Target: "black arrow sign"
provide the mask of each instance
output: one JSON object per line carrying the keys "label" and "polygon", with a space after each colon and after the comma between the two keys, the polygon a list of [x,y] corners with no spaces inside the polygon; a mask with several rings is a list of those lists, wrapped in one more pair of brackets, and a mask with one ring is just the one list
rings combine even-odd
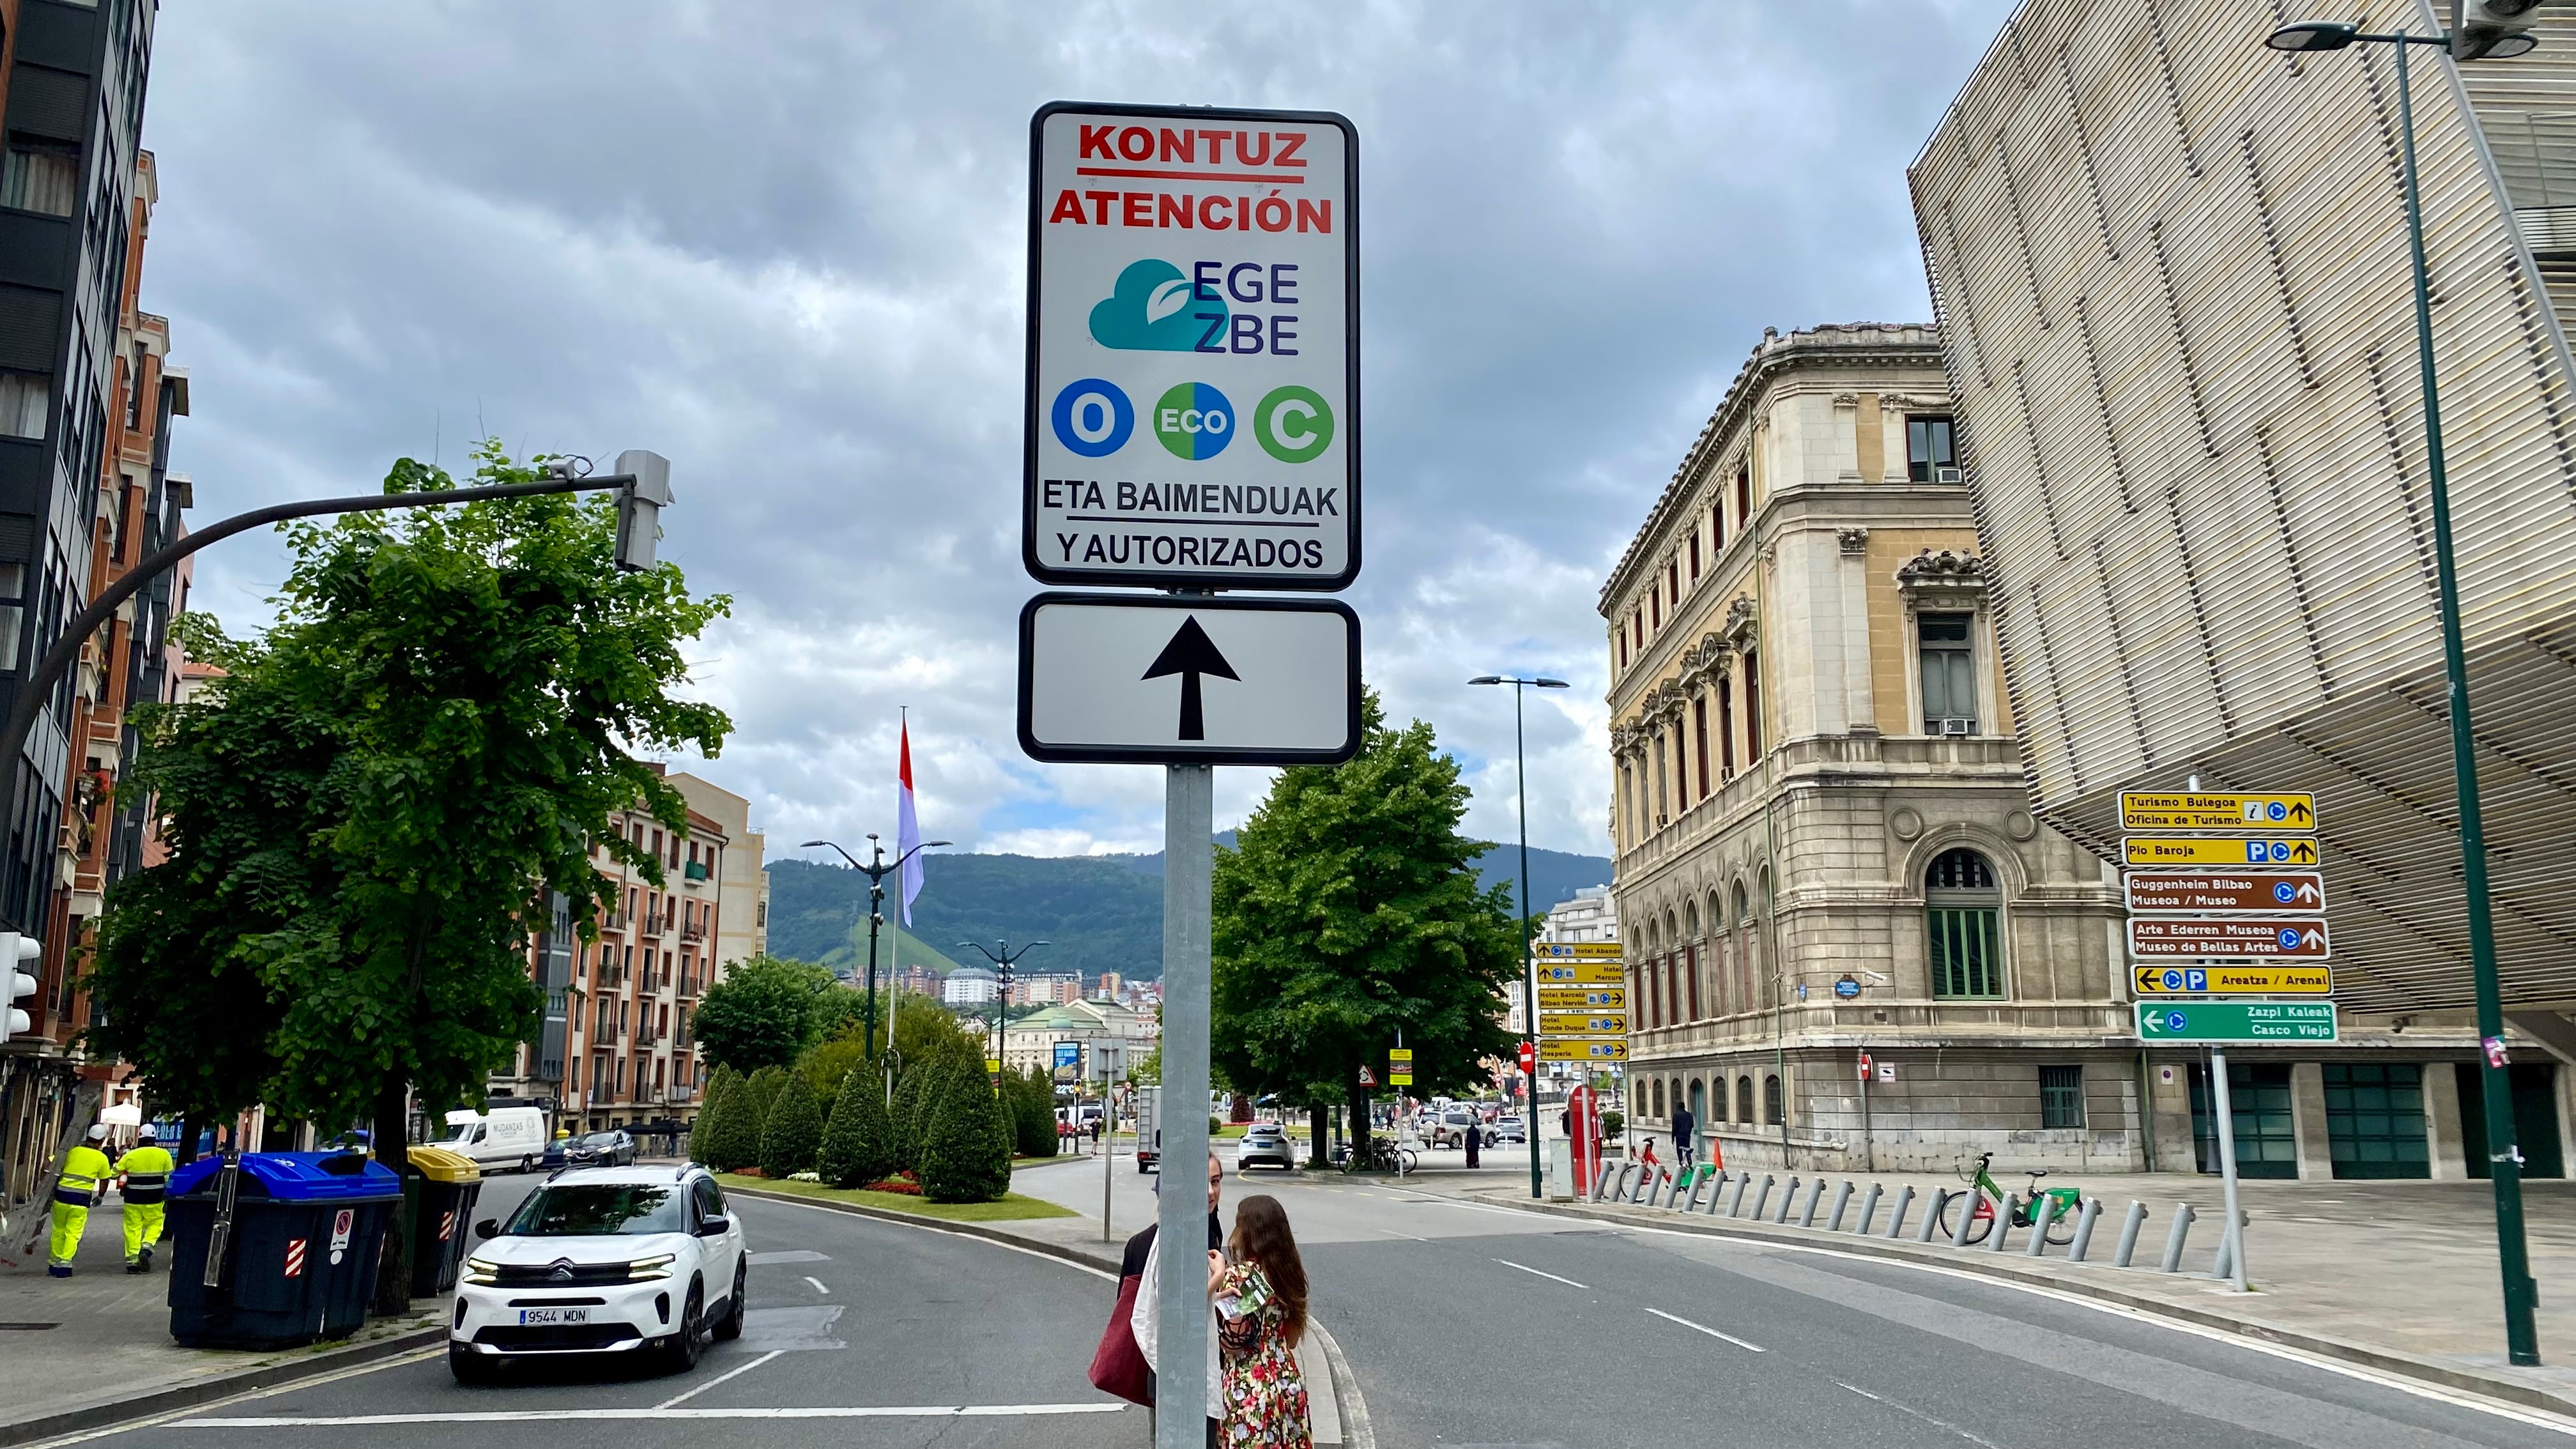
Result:
{"label": "black arrow sign", "polygon": [[1147,680],[1177,674],[1182,678],[1179,707],[1178,740],[1196,741],[1205,739],[1201,687],[1202,676],[1209,675],[1234,681],[1240,678],[1192,615],[1186,619],[1141,678]]}

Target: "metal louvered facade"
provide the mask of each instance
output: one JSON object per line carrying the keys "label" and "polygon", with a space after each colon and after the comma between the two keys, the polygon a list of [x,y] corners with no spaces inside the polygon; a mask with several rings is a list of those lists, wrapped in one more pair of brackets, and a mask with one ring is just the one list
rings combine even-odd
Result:
{"label": "metal louvered facade", "polygon": [[[2382,45],[2293,59],[2261,44],[2290,11],[2245,0],[2026,0],[1976,68],[1910,171],[1913,196],[1995,599],[2001,654],[2036,814],[2107,857],[2116,854],[2119,789],[2180,786],[2314,790],[2332,895],[2339,997],[2350,1011],[2402,1013],[2463,1007],[2471,997],[2399,158],[2394,62]],[[2451,498],[2505,998],[2516,1007],[2576,1007],[2576,748],[2576,396],[2561,309],[2576,305],[2576,20],[2548,20],[2534,56],[2457,67],[2431,49],[2415,52],[2413,87]],[[2423,0],[2359,0],[2334,11],[2373,30],[2439,31]]]}

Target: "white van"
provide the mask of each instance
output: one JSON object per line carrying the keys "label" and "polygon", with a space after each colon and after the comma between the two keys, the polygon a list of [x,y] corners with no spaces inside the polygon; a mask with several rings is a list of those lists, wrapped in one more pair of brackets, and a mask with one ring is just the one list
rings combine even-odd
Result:
{"label": "white van", "polygon": [[499,1107],[485,1113],[464,1110],[450,1111],[445,1118],[454,1135],[437,1145],[467,1156],[484,1168],[513,1167],[521,1171],[533,1171],[543,1157],[548,1144],[545,1114],[540,1108],[532,1107]]}

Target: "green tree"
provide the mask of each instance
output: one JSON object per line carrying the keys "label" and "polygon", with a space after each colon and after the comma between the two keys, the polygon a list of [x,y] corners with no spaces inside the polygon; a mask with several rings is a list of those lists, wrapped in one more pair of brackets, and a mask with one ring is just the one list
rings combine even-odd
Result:
{"label": "green tree", "polygon": [[851,1071],[860,1067],[868,1058],[867,1044],[859,1026],[854,1026],[807,1049],[794,1066],[796,1074],[803,1078],[821,1104],[835,1101],[842,1084]]}
{"label": "green tree", "polygon": [[715,1114],[719,1100],[739,1087],[740,1078],[728,1067],[717,1067],[710,1077],[701,1098],[699,1110],[692,1121],[689,1143],[689,1157],[692,1162],[703,1165],[709,1161],[707,1145],[710,1130],[709,1125]]}
{"label": "green tree", "polygon": [[783,1067],[769,1066],[752,1074],[728,1096],[720,1122],[709,1130],[710,1165],[719,1171],[736,1172],[759,1165],[768,1116],[788,1075]]}
{"label": "green tree", "polygon": [[[120,883],[109,897],[88,986],[97,1005],[91,1049],[133,1062],[166,1108],[220,1116],[263,1101],[282,1115],[337,1123],[370,1117],[381,1157],[403,1164],[412,1097],[433,1109],[482,1098],[485,1079],[537,1030],[542,999],[526,968],[530,931],[545,928],[549,893],[566,897],[586,938],[608,898],[595,850],[659,883],[660,865],[608,827],[611,813],[640,805],[673,829],[687,822],[680,794],[628,751],[717,753],[732,727],[721,710],[673,697],[688,678],[684,649],[729,602],[691,599],[675,565],[625,574],[614,563],[614,503],[605,497],[545,496],[356,515],[284,529],[292,566],[276,597],[277,624],[256,641],[201,640],[223,670],[192,703],[139,709],[140,751],[123,790],[157,802],[171,858]],[[542,462],[515,463],[489,442],[477,450],[474,485],[535,481]],[[395,1234],[384,1256],[376,1308],[399,1312],[409,1277],[406,1239]],[[402,458],[384,480],[386,493],[436,492],[457,486],[446,472]]]}
{"label": "green tree", "polygon": [[1479,891],[1474,859],[1487,847],[1458,833],[1469,796],[1454,759],[1438,752],[1428,724],[1390,729],[1373,690],[1363,697],[1363,749],[1346,765],[1287,768],[1214,865],[1212,939],[1213,1056],[1218,1071],[1239,1089],[1307,1106],[1320,1142],[1327,1104],[1346,1100],[1366,1112],[1356,1075],[1364,1064],[1381,1066],[1398,1030],[1414,1053],[1417,1093],[1461,1090],[1483,1080],[1479,1058],[1510,1054],[1498,996],[1518,974],[1522,948],[1505,886]]}
{"label": "green tree", "polygon": [[936,1106],[921,1155],[920,1181],[925,1199],[935,1202],[982,1202],[999,1200],[1008,1190],[1011,1173],[1007,1124],[1000,1101],[979,1066],[952,1064],[936,1092]]}
{"label": "green tree", "polygon": [[829,1037],[848,1016],[846,999],[857,995],[839,984],[826,967],[761,954],[732,966],[724,978],[707,988],[692,1019],[693,1030],[709,1060],[747,1073],[795,1062],[812,1045]]}
{"label": "green tree", "polygon": [[832,1186],[843,1188],[864,1187],[890,1175],[894,1169],[893,1145],[881,1077],[871,1069],[858,1069],[847,1074],[826,1125],[817,1164],[819,1175]]}
{"label": "green tree", "polygon": [[1054,1087],[1050,1075],[1044,1068],[1033,1067],[1024,1073],[1014,1074],[1006,1079],[1011,1088],[1017,1152],[1021,1157],[1050,1158],[1057,1155],[1060,1144],[1056,1128]]}
{"label": "green tree", "polygon": [[802,1074],[790,1073],[780,1082],[762,1135],[760,1167],[765,1177],[782,1180],[814,1168],[824,1126],[814,1090]]}
{"label": "green tree", "polygon": [[969,1027],[936,1001],[920,995],[897,994],[893,1030],[895,1058],[902,1067],[955,1059],[983,1060],[984,1040],[979,1029]]}

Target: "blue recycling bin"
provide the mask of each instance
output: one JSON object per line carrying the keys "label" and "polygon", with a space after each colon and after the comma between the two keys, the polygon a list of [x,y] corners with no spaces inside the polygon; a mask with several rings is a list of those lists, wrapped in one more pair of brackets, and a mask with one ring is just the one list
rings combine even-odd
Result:
{"label": "blue recycling bin", "polygon": [[231,1228],[218,1283],[209,1287],[206,1266],[218,1216],[222,1158],[202,1159],[178,1170],[169,1186],[166,1233],[172,1253],[169,1293],[172,1337],[183,1345],[269,1349],[349,1336],[363,1323],[375,1283],[382,1241],[401,1204],[401,1183],[396,1174],[371,1158],[349,1153],[247,1153],[240,1156]]}

